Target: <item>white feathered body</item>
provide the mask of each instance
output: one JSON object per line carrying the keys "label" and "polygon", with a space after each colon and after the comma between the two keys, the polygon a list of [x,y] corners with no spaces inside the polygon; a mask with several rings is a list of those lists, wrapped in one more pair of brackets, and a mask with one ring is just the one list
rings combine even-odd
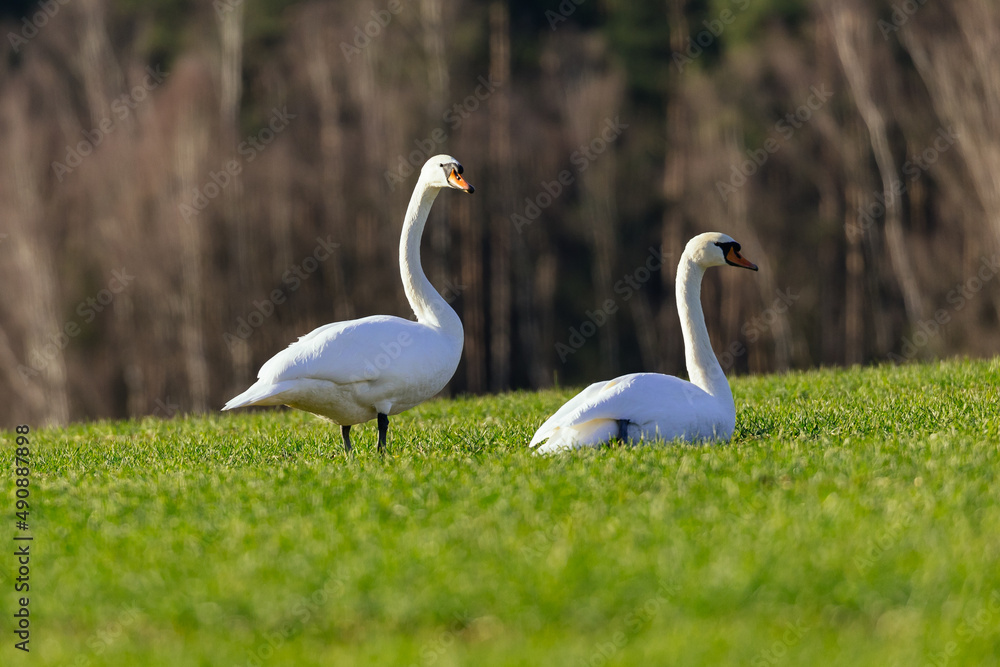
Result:
{"label": "white feathered body", "polygon": [[[345,427],[376,419],[379,414],[390,416],[403,412],[435,396],[444,388],[458,367],[465,338],[460,318],[426,278],[420,263],[420,239],[433,202],[442,187],[475,191],[460,175],[463,168],[453,157],[442,155],[429,159],[422,169],[405,215],[400,242],[400,271],[407,300],[417,317],[417,321],[388,316],[373,316],[319,327],[267,361],[260,369],[257,381],[247,390],[226,403],[224,411],[240,407],[285,405],[325,417]],[[384,444],[385,426],[380,426],[380,447]],[[345,448],[351,449],[345,432]]]}
{"label": "white feathered body", "polygon": [[627,420],[627,437],[629,441],[682,440],[690,441],[716,439],[729,440],[735,428],[735,407],[731,396],[714,397],[694,384],[672,376],[653,373],[635,373],[592,384],[565,404],[538,429],[530,444],[532,448],[545,441],[536,451],[541,454],[567,449],[598,446],[619,437],[619,420]]}
{"label": "white feathered body", "polygon": [[260,370],[257,382],[246,391],[228,402],[224,409],[229,410],[237,407],[286,405],[326,417],[341,425],[359,424],[375,418],[379,412],[390,416],[405,411],[433,397],[443,389],[457,368],[462,350],[462,339],[446,335],[434,326],[390,316],[373,316],[355,320],[324,325],[304,336],[265,363]]}

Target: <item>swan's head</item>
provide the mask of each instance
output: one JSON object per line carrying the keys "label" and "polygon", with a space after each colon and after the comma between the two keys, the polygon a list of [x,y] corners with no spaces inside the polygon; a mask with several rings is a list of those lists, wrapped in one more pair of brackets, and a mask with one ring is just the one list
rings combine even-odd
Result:
{"label": "swan's head", "polygon": [[422,168],[421,177],[430,187],[445,188],[453,188],[472,194],[476,189],[462,177],[463,167],[455,158],[447,155],[439,155],[429,159]]}
{"label": "swan's head", "polygon": [[689,241],[685,249],[684,254],[689,256],[696,263],[705,268],[715,266],[729,265],[757,271],[758,267],[741,255],[741,245],[726,234],[715,232],[710,232],[697,235]]}

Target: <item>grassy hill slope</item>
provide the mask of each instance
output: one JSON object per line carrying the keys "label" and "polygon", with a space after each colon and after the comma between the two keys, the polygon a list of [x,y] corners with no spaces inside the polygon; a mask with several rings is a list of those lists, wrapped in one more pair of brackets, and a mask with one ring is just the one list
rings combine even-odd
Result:
{"label": "grassy hill slope", "polygon": [[[378,459],[373,423],[356,430],[357,457],[345,460],[336,428],[306,414],[279,410],[172,420],[101,423],[32,432],[32,665],[539,665],[731,664],[918,665],[994,664],[1000,652],[1000,360],[815,372],[734,379],[738,429],[730,445],[614,448],[539,459],[525,449],[534,429],[573,392],[567,390],[432,402],[391,420],[389,456]],[[4,617],[14,611],[12,555],[0,565]],[[13,468],[14,434],[6,432],[0,445],[7,471]],[[13,472],[6,477],[10,532],[15,532]],[[21,655],[5,631],[3,664]]]}

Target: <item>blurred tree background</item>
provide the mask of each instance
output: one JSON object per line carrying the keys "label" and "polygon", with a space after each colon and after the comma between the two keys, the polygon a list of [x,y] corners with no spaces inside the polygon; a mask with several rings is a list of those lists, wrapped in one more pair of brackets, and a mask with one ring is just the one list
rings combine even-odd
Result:
{"label": "blurred tree background", "polygon": [[584,383],[639,369],[683,374],[683,349],[673,296],[675,265],[689,236],[712,229],[732,234],[761,272],[711,271],[702,294],[715,348],[728,372],[740,373],[957,355],[993,355],[1000,344],[996,257],[1000,220],[1000,11],[993,1],[835,0],[548,0],[373,0],[298,3],[290,0],[53,0],[5,3],[0,10],[5,52],[0,61],[0,274],[0,421],[5,425],[213,410],[250,383],[261,363],[297,337],[326,322],[379,313],[410,315],[399,279],[397,251],[403,212],[423,161],[443,152],[461,159],[477,195],[443,194],[435,205],[423,244],[424,269],[464,319],[467,345],[451,393]]}

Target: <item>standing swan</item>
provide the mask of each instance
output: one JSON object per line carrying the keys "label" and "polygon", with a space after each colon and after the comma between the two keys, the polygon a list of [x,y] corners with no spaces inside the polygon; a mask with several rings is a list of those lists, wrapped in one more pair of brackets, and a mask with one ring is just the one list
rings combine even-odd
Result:
{"label": "standing swan", "polygon": [[662,374],[640,373],[625,375],[610,381],[592,384],[564,405],[537,430],[530,444],[539,454],[587,446],[598,446],[616,438],[622,441],[649,439],[673,440],[730,439],[735,428],[735,405],[729,384],[711,346],[700,300],[701,285],[705,268],[727,264],[756,271],[758,267],[740,255],[741,245],[722,233],[703,233],[688,241],[679,263],[676,282],[676,297],[685,346],[686,364],[690,382]]}
{"label": "standing swan", "polygon": [[474,188],[462,178],[463,166],[451,156],[439,155],[425,162],[407,209],[400,242],[400,268],[406,297],[418,321],[389,316],[373,316],[325,325],[302,337],[266,362],[258,372],[258,380],[247,390],[229,401],[222,410],[248,406],[286,405],[325,417],[340,425],[346,453],[351,453],[350,426],[377,418],[379,452],[385,451],[389,416],[403,412],[433,397],[448,383],[457,368],[463,347],[464,333],[460,318],[426,278],[420,262],[420,241],[431,206],[441,189],[450,187],[473,194]]}

